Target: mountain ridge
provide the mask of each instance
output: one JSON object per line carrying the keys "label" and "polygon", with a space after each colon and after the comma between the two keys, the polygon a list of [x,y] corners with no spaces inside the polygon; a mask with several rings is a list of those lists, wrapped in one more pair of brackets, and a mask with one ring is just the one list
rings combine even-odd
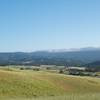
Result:
{"label": "mountain ridge", "polygon": [[56,52],[40,51],[30,52],[31,53],[27,52],[12,52],[0,53],[0,65],[43,65],[41,64],[45,65],[43,64],[48,65],[62,65],[66,66],[64,65],[73,66],[78,66],[83,65],[89,63],[96,62],[94,61],[99,61],[100,59],[100,52],[99,48],[97,49],[92,48],[94,49],[92,49],[86,48],[79,51],[75,51],[67,52],[66,51]]}

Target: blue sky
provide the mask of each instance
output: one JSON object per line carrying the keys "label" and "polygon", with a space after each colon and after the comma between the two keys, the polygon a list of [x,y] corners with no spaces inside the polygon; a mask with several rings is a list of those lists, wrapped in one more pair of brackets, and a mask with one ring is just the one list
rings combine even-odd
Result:
{"label": "blue sky", "polygon": [[0,0],[0,52],[6,52],[25,51],[29,52],[31,51],[38,50],[59,49],[77,48],[86,47],[100,47],[100,0]]}

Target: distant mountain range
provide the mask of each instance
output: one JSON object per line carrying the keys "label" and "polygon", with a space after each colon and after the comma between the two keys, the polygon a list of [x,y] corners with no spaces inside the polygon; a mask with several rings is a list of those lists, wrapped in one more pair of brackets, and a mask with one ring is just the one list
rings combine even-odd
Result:
{"label": "distant mountain range", "polygon": [[53,52],[69,52],[82,51],[89,51],[100,50],[100,48],[98,47],[87,47],[85,48],[76,48],[64,49],[60,49],[48,50],[46,51]]}
{"label": "distant mountain range", "polygon": [[61,65],[76,66],[84,65],[88,63],[91,63],[96,61],[100,61],[100,48],[94,48],[90,47],[88,48],[76,49],[64,50],[66,49],[62,50],[54,50],[44,51],[40,51],[28,53],[21,52],[7,53],[0,53],[0,65],[12,65],[10,64],[17,65],[39,65],[43,64],[42,65],[46,64],[47,66],[47,64],[52,65]]}

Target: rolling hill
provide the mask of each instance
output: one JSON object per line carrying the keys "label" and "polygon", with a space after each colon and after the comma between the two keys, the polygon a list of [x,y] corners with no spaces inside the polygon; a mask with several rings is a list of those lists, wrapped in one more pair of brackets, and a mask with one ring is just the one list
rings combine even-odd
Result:
{"label": "rolling hill", "polygon": [[94,61],[96,62],[89,63],[83,66],[87,66],[85,67],[92,69],[96,69],[94,70],[100,72],[100,61]]}
{"label": "rolling hill", "polygon": [[[0,69],[0,100],[11,100],[7,98],[15,98],[17,100],[16,98],[31,98],[46,97],[52,97],[59,96],[76,94],[77,95],[97,94],[100,93],[100,79],[96,78],[82,77],[69,76],[53,73],[46,72],[42,71],[37,72],[33,71],[18,71],[20,70],[8,71],[6,69],[6,71],[2,69],[1,71]],[[54,100],[56,100],[55,98]]]}
{"label": "rolling hill", "polygon": [[74,51],[70,50],[72,51],[61,51],[63,50],[59,51],[41,51],[29,53],[18,52],[12,53],[0,53],[0,65],[65,65],[67,64],[69,66],[73,66],[82,65],[93,62],[98,61],[100,58],[100,49],[96,49],[92,48],[93,49],[88,48],[84,48],[84,49]]}

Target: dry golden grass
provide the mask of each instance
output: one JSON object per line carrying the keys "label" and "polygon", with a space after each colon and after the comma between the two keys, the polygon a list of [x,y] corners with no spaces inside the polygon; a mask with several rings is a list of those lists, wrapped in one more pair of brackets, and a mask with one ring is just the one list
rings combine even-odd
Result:
{"label": "dry golden grass", "polygon": [[[82,100],[80,99],[75,99],[77,98],[83,98],[82,96],[83,94],[85,99],[87,95],[88,98],[92,98],[88,96],[90,95],[96,95],[93,97],[97,97],[100,92],[100,80],[99,78],[85,77],[81,77],[71,76],[54,73],[47,72],[43,71],[23,71],[17,70],[12,71],[12,70],[9,71],[1,69],[0,72],[0,100],[2,100],[8,98],[16,98],[15,100],[20,100],[18,99],[17,98],[40,98],[41,96],[41,99],[36,99],[37,100],[61,100],[58,98],[62,98],[62,100],[66,100],[68,99],[64,99],[67,98],[72,98],[68,100]],[[95,100],[99,100],[97,99],[92,99]],[[45,98],[47,97],[48,99]],[[89,100],[91,99],[86,99]],[[74,99],[72,99],[73,97]]]}

